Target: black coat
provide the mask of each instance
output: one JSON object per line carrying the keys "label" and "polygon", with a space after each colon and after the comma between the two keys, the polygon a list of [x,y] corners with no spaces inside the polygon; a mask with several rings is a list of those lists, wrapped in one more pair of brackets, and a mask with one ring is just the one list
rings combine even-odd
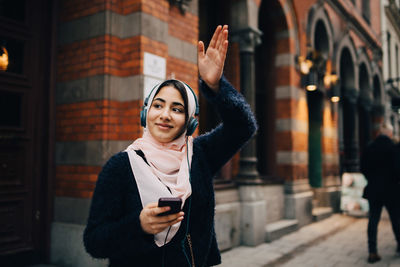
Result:
{"label": "black coat", "polygon": [[184,211],[185,217],[178,232],[168,244],[161,248],[155,245],[154,236],[144,233],[140,225],[139,214],[143,208],[138,190],[133,174],[127,153],[121,152],[112,157],[106,164],[99,175],[92,201],[87,225],[84,234],[84,244],[88,253],[97,258],[108,258],[112,267],[136,266],[157,267],[161,266],[162,253],[165,252],[164,266],[172,267],[189,266],[185,253],[191,259],[190,253],[186,241],[183,249],[181,241],[184,240],[188,216],[190,217],[189,232],[191,236],[196,266],[209,266],[219,264],[221,260],[214,229],[214,216],[215,202],[213,186],[213,177],[222,166],[249,140],[256,130],[256,122],[249,106],[241,95],[223,78],[220,83],[220,90],[216,95],[202,83],[201,88],[208,101],[215,105],[223,122],[215,129],[209,133],[195,138],[193,144],[193,155],[191,169],[191,181],[192,191],[190,212],[188,208],[189,198],[185,203]]}
{"label": "black coat", "polygon": [[379,135],[376,139],[369,144],[366,149],[361,158],[361,171],[365,176],[368,181],[368,183],[364,190],[363,197],[367,199],[372,200],[395,201],[399,194],[400,194],[397,181],[398,177],[396,173],[396,157],[397,157],[394,143],[390,138],[384,135]]}

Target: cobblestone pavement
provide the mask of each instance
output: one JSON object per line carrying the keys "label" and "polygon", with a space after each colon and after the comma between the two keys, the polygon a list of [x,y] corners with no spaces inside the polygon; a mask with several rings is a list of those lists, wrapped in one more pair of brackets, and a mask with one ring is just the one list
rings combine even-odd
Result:
{"label": "cobblestone pavement", "polygon": [[256,267],[273,266],[294,267],[302,266],[329,267],[333,266],[338,267],[353,267],[362,266],[391,267],[400,266],[400,256],[395,254],[396,244],[391,227],[390,222],[387,218],[382,218],[379,225],[378,236],[378,251],[382,258],[382,261],[372,264],[368,264],[366,260],[368,255],[367,250],[367,240],[366,231],[368,222],[366,218],[355,218],[343,215],[335,214],[329,218],[306,226],[297,231],[270,243],[262,244],[256,247],[239,247],[222,253],[222,267]]}

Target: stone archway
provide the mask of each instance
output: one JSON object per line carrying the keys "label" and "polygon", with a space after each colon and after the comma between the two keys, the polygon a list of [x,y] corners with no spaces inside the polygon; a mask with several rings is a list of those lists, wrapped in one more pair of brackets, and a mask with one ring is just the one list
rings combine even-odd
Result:
{"label": "stone archway", "polygon": [[284,47],[289,47],[290,36],[288,36],[288,27],[284,11],[278,0],[271,3],[267,1],[262,1],[259,11],[259,20],[259,29],[263,32],[261,45],[257,47],[256,52],[256,114],[259,125],[259,129],[257,139],[257,145],[258,171],[263,178],[272,182],[278,180],[277,159],[276,155],[277,151],[276,130],[277,109],[276,102],[276,88],[282,83],[279,79],[283,73],[283,67],[275,63],[279,61],[283,54],[291,52],[281,48]]}
{"label": "stone archway", "polygon": [[368,56],[364,49],[361,49],[358,56],[359,60],[359,67],[358,84],[360,91],[358,103],[358,111],[359,133],[358,137],[360,156],[363,152],[368,143],[371,141],[372,135],[372,120],[371,116],[372,102],[372,89],[371,68],[369,63]]}
{"label": "stone archway", "polygon": [[368,96],[369,94],[370,86],[368,82],[369,78],[369,75],[367,71],[364,63],[360,65],[359,70],[360,71],[359,75],[360,97],[358,103],[359,128],[359,141],[360,155],[362,154],[364,149],[370,140],[371,138],[371,132],[370,113],[372,101]]}
{"label": "stone archway", "polygon": [[256,49],[256,85],[257,117],[259,124],[258,141],[258,167],[260,174],[270,182],[282,182],[286,180],[296,179],[293,175],[305,176],[306,162],[293,161],[293,158],[305,158],[301,155],[296,157],[290,155],[296,150],[287,146],[295,133],[306,131],[304,126],[305,122],[298,122],[278,110],[291,110],[291,101],[299,101],[303,93],[297,84],[296,75],[298,75],[294,60],[295,56],[299,54],[299,44],[295,14],[291,1],[262,1],[259,10],[259,28],[263,33],[261,45]]}
{"label": "stone archway", "polygon": [[[309,161],[308,162],[309,179],[310,185],[314,188],[322,187],[322,136],[323,116],[324,96],[325,88],[319,88],[315,91],[307,92],[308,115],[309,123],[308,148]],[[326,28],[322,20],[318,20],[313,35],[314,36],[313,40],[312,47],[322,55],[322,57],[328,58],[329,54],[329,39]]]}
{"label": "stone archway", "polygon": [[335,57],[340,79],[340,90],[341,100],[339,104],[339,139],[340,163],[341,173],[346,172],[357,172],[359,169],[359,161],[358,132],[357,101],[359,92],[358,87],[358,72],[356,72],[356,54],[353,42],[347,34],[342,40],[337,49],[338,55]]}
{"label": "stone archway", "polygon": [[[323,167],[323,148],[322,144],[323,138],[323,119],[325,95],[326,90],[324,87],[324,83],[319,81],[317,90],[311,92],[307,91],[307,99],[309,126],[308,129],[308,174],[310,185],[314,188],[322,187]],[[333,44],[333,32],[331,22],[322,4],[315,4],[310,10],[308,16],[307,33],[307,37],[309,41],[309,45],[314,52],[315,50],[324,63],[329,60],[332,54]],[[319,80],[323,81],[323,76],[325,71],[323,63],[316,71],[319,73]]]}

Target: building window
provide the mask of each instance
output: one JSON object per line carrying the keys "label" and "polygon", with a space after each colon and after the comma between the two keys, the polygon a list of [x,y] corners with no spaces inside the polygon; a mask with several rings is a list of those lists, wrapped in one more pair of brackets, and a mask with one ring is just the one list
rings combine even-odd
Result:
{"label": "building window", "polygon": [[368,0],[363,0],[362,3],[362,13],[365,20],[369,23],[370,23],[370,11],[371,13],[370,5],[370,1]]}

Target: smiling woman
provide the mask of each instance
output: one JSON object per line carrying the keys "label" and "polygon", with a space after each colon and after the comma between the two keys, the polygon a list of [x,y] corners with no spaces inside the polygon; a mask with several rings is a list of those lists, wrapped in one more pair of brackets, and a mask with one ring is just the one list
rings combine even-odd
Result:
{"label": "smiling woman", "polygon": [[161,143],[165,143],[170,142],[182,135],[186,121],[186,108],[181,93],[175,87],[169,86],[164,86],[159,90],[154,99],[148,112],[147,121],[148,129],[154,138]]}
{"label": "smiling woman", "polygon": [[[200,89],[208,100],[215,105],[223,121],[221,125],[209,133],[192,138],[198,123],[195,117],[199,112],[197,97],[188,85],[178,80],[168,80],[155,87],[145,99],[141,114],[141,124],[144,128],[143,136],[132,143],[126,150],[115,155],[108,161],[99,175],[92,201],[88,223],[84,233],[84,242],[86,249],[92,256],[100,258],[109,258],[111,267],[136,266],[212,266],[221,262],[214,229],[214,216],[215,202],[212,179],[220,168],[252,137],[256,129],[256,122],[249,106],[244,99],[228,82],[222,75],[228,44],[228,26],[218,26],[206,52],[202,41],[198,45],[198,66],[201,78]],[[160,198],[179,199],[174,203],[181,203],[181,211],[169,215],[159,216],[171,208],[157,205]]]}

